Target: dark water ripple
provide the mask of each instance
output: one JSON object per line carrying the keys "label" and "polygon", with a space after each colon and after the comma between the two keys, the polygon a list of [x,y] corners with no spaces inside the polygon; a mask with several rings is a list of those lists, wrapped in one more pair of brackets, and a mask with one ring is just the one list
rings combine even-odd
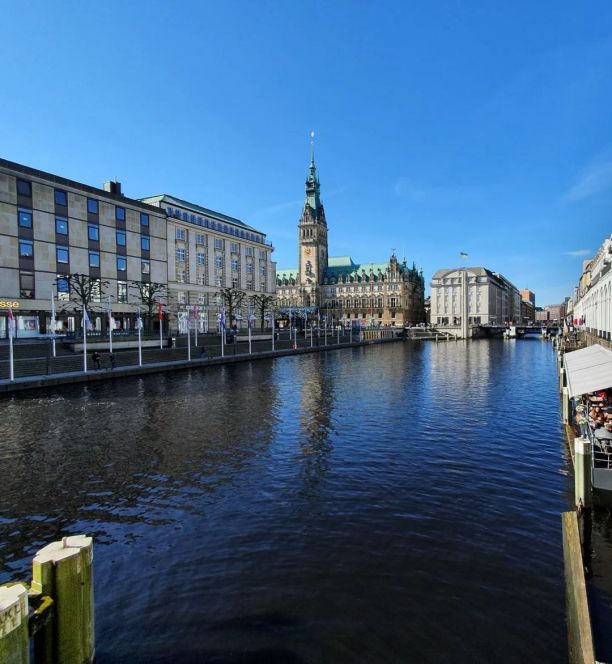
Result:
{"label": "dark water ripple", "polygon": [[4,434],[0,446],[3,486],[0,502],[0,581],[28,577],[29,558],[45,543],[71,532],[95,534],[98,662],[309,662],[566,662],[560,512],[566,509],[567,480],[552,350],[541,341],[396,344],[57,390],[46,396],[31,394],[0,403]]}

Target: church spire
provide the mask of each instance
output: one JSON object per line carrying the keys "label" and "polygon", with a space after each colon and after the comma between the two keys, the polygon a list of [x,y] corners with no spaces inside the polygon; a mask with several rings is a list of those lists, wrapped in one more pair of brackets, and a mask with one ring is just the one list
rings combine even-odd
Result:
{"label": "church spire", "polygon": [[306,181],[306,202],[316,213],[321,206],[320,199],[320,185],[316,170],[314,155],[314,131],[310,131],[311,142],[311,157],[309,171],[309,175]]}

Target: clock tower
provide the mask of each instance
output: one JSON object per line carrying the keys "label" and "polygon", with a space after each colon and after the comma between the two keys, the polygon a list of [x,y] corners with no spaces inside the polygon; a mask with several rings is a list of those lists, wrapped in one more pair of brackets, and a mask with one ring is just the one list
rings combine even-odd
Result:
{"label": "clock tower", "polygon": [[320,185],[316,170],[314,155],[314,144],[311,140],[311,158],[308,177],[306,181],[306,199],[298,226],[299,266],[299,283],[303,297],[303,306],[320,306],[320,291],[318,287],[322,284],[325,270],[328,264],[328,250],[327,227],[324,209],[320,199]]}

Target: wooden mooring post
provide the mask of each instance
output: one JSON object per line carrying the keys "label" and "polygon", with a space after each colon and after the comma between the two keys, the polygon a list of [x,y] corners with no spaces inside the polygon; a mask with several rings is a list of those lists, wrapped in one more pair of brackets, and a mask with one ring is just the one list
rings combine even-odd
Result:
{"label": "wooden mooring post", "polygon": [[595,655],[592,631],[587,597],[583,562],[577,515],[574,511],[562,513],[563,537],[563,545],[565,577],[566,612],[569,654],[569,660],[571,664],[595,664]]}
{"label": "wooden mooring post", "polygon": [[[10,584],[0,587],[0,663],[5,664],[29,664],[29,635],[34,633],[34,656],[36,664],[92,664],[95,655],[93,577],[93,539],[84,535],[64,537],[61,541],[52,543],[39,550],[33,561],[33,578],[29,592],[25,584]],[[34,611],[28,610],[28,598],[39,602],[39,608]],[[50,614],[46,620],[40,618],[43,612]]]}

